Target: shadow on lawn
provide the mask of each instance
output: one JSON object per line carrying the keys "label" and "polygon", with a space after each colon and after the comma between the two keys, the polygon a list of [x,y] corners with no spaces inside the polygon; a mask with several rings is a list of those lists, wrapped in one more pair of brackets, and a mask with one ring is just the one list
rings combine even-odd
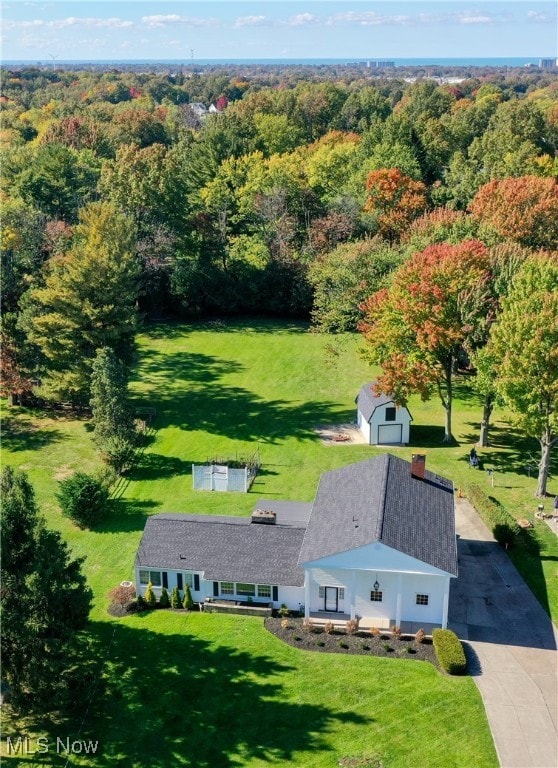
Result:
{"label": "shadow on lawn", "polygon": [[108,512],[106,518],[98,525],[94,529],[96,533],[115,533],[122,532],[143,531],[146,520],[158,505],[156,501],[116,498],[118,499],[111,499],[108,504]]}
{"label": "shadow on lawn", "polygon": [[281,318],[277,319],[262,317],[247,317],[219,318],[214,318],[188,324],[182,321],[146,322],[143,328],[144,333],[151,338],[158,339],[174,339],[187,336],[191,332],[207,331],[229,333],[256,333],[279,334],[308,333],[309,325],[307,321],[286,320]]}
{"label": "shadow on lawn", "polygon": [[41,429],[25,420],[19,420],[15,417],[8,417],[3,418],[2,433],[2,444],[4,448],[10,451],[32,451],[41,449],[57,441],[61,440],[64,436],[62,432],[54,428],[49,428]]}
{"label": "shadow on lawn", "polygon": [[[529,437],[510,425],[503,426],[491,426],[489,434],[489,448],[493,450],[484,454],[482,448],[477,449],[479,457],[485,468],[489,468],[501,473],[515,473],[521,475],[529,475],[536,478],[538,471],[538,465],[540,458],[540,447],[535,439]],[[472,445],[478,440],[478,433],[471,433],[463,437]],[[553,465],[558,465],[558,460],[555,456],[551,456],[551,472]],[[466,456],[462,457],[462,461],[468,461],[468,451]],[[467,426],[477,426],[473,423],[468,422]]]}
{"label": "shadow on lawn", "polygon": [[[204,640],[188,633],[188,616],[184,614],[184,632],[173,634],[156,633],[146,628],[137,629],[117,622],[93,623],[90,630],[94,644],[92,651],[104,665],[105,679],[94,692],[91,706],[84,700],[80,707],[84,728],[78,733],[67,722],[60,731],[45,723],[36,724],[53,740],[72,734],[72,738],[99,740],[99,751],[90,761],[95,767],[166,768],[184,765],[199,768],[231,768],[251,761],[292,763],[296,752],[312,753],[330,749],[326,737],[335,722],[363,724],[373,722],[351,712],[334,710],[326,705],[286,702],[280,675],[292,669],[263,653],[251,653]],[[65,760],[55,758],[44,764],[63,765]]]}

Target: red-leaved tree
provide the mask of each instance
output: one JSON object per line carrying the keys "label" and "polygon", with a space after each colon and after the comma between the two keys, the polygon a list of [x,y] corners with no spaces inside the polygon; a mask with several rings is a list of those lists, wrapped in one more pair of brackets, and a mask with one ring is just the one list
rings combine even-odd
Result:
{"label": "red-leaved tree", "polygon": [[365,211],[376,216],[380,233],[393,242],[398,239],[411,222],[425,211],[427,203],[425,185],[404,174],[397,168],[383,168],[369,173],[366,184],[368,195],[364,208]]}
{"label": "red-leaved tree", "polygon": [[480,241],[470,240],[454,245],[444,243],[431,246],[415,254],[395,272],[391,286],[369,297],[363,305],[364,319],[359,328],[366,340],[365,356],[370,362],[381,366],[382,372],[378,379],[378,392],[391,393],[398,404],[404,405],[411,393],[419,393],[424,400],[429,399],[434,391],[438,392],[445,410],[445,428],[444,441],[452,441],[451,415],[452,411],[452,380],[455,364],[469,337],[478,331],[477,324],[486,322],[491,313],[491,300],[489,292],[485,302],[478,302],[473,316],[468,298],[475,287],[489,282],[490,278],[488,250]]}

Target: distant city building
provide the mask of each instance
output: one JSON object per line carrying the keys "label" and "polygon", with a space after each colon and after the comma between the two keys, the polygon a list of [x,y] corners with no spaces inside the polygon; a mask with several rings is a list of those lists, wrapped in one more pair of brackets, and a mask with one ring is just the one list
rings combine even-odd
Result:
{"label": "distant city building", "polygon": [[545,69],[550,69],[554,68],[558,66],[558,59],[546,58],[542,59],[540,59],[539,66],[540,68]]}

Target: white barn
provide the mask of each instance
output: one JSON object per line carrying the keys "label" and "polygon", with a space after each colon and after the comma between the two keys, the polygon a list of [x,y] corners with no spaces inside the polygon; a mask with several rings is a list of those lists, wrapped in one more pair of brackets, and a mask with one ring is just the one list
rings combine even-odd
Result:
{"label": "white barn", "polygon": [[390,395],[375,395],[374,390],[374,382],[363,385],[356,398],[357,410],[357,425],[369,445],[387,445],[408,444],[410,439],[410,424],[412,417],[407,407],[397,406]]}
{"label": "white barn", "polygon": [[447,626],[450,579],[458,575],[453,486],[451,482],[425,470],[424,456],[414,456],[412,464],[389,453],[322,474],[314,504],[259,500],[258,506],[274,512],[253,512],[252,518],[170,514],[156,514],[148,519],[135,561],[137,594],[144,594],[149,581],[157,593],[190,584],[194,601],[200,603],[217,599],[245,603],[260,602],[278,609],[282,604],[314,621],[359,619],[360,626],[387,628],[396,624],[406,632]]}

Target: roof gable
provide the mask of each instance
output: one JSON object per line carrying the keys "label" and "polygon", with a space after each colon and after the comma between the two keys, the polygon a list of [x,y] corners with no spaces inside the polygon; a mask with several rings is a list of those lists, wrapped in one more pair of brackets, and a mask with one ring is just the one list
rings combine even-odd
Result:
{"label": "roof gable", "polygon": [[355,400],[358,409],[362,414],[366,421],[370,422],[373,414],[378,407],[391,404],[398,408],[402,408],[410,414],[405,406],[397,406],[392,396],[383,394],[375,395],[374,391],[375,381],[366,384],[362,386]]}
{"label": "roof gable", "polygon": [[300,553],[299,563],[306,563],[373,543],[379,542],[448,573],[457,574],[453,486],[451,482],[427,471],[423,481],[411,476],[410,463],[390,454],[384,454],[378,457],[325,473],[320,481],[313,508]]}

